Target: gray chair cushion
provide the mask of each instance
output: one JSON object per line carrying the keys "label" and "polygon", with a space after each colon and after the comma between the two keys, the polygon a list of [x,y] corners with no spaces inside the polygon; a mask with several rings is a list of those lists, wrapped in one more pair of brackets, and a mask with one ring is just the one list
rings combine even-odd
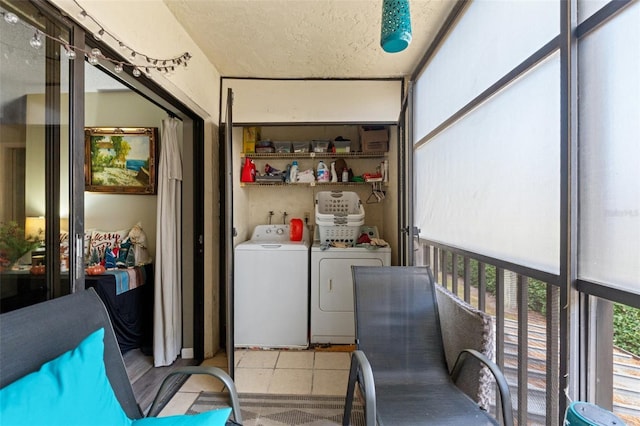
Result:
{"label": "gray chair cushion", "polygon": [[[474,349],[482,353],[492,360],[495,358],[495,337],[493,317],[473,307],[440,285],[436,285],[436,293],[441,330],[446,359],[449,371],[451,371],[462,349]],[[479,404],[484,409],[488,411],[491,401],[493,377],[488,369],[477,360],[469,359],[465,365],[456,385]]]}

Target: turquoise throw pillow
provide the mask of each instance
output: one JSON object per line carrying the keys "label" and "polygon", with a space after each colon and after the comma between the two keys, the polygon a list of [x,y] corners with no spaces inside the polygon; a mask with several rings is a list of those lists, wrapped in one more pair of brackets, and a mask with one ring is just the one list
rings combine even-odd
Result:
{"label": "turquoise throw pillow", "polygon": [[91,334],[81,342],[79,346],[42,365],[41,369],[24,377],[0,390],[0,422],[1,426],[34,425],[66,426],[83,425],[103,425],[107,426],[130,425],[131,421],[125,414],[116,398],[107,376],[103,360],[104,348],[104,329],[102,328]]}
{"label": "turquoise throw pillow", "polygon": [[135,420],[132,423],[133,426],[201,426],[224,426],[231,412],[231,408],[223,408],[194,415],[180,415],[164,417],[151,417]]}

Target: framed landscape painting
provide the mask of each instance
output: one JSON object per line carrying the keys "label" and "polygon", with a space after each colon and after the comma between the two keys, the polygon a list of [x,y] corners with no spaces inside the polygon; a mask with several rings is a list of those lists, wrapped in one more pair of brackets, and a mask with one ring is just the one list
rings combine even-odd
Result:
{"label": "framed landscape painting", "polygon": [[156,194],[157,141],[158,128],[123,128],[87,127],[85,131],[85,190],[92,192],[102,192],[128,194]]}

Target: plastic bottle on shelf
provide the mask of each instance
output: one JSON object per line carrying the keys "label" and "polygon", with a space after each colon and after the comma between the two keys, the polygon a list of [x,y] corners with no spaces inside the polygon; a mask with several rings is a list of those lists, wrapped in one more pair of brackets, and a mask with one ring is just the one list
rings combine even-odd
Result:
{"label": "plastic bottle on shelf", "polygon": [[346,182],[345,183],[349,181],[349,173],[347,169],[348,168],[344,168],[342,172],[342,182]]}
{"label": "plastic bottle on shelf", "polygon": [[388,182],[389,176],[389,167],[388,160],[384,160],[383,163],[383,182]]}
{"label": "plastic bottle on shelf", "polygon": [[335,167],[335,162],[331,162],[331,182],[338,182],[338,179]]}
{"label": "plastic bottle on shelf", "polygon": [[328,169],[324,162],[320,160],[317,167],[317,181],[320,182],[329,182],[330,178]]}
{"label": "plastic bottle on shelf", "polygon": [[241,182],[252,182],[255,180],[254,176],[255,176],[252,172],[253,167],[252,164],[252,160],[246,156],[245,161],[241,175]]}
{"label": "plastic bottle on shelf", "polygon": [[255,163],[252,159],[251,162],[251,172],[250,170],[251,176],[251,182],[255,182],[256,180],[257,172],[257,168]]}
{"label": "plastic bottle on shelf", "polygon": [[297,181],[298,168],[298,164],[296,160],[294,160],[291,166],[291,167],[289,175],[289,179],[291,183],[296,183]]}

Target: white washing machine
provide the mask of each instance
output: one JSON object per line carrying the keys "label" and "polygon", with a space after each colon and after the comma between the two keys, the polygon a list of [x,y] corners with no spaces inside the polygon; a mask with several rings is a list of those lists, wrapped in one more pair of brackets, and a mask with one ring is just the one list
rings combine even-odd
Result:
{"label": "white washing machine", "polygon": [[311,276],[310,343],[355,344],[355,323],[354,316],[353,283],[351,266],[389,266],[391,261],[391,251],[390,247],[379,248],[374,250],[360,247],[340,248],[332,248],[324,249],[316,240],[311,249]]}
{"label": "white washing machine", "polygon": [[304,227],[302,242],[290,241],[289,225],[259,225],[254,230],[251,240],[238,244],[235,249],[234,278],[234,338],[236,347],[291,348],[308,348],[308,295],[309,259],[311,239],[307,227]]}

